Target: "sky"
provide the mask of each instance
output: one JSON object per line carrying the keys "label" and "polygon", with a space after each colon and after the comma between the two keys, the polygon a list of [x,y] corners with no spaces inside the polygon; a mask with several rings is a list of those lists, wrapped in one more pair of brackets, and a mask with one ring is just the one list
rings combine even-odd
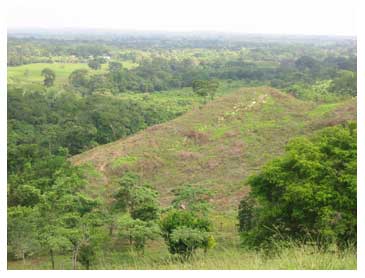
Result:
{"label": "sky", "polygon": [[131,30],[157,31],[210,31],[244,33],[327,35],[356,35],[356,15],[355,0],[202,0],[81,0],[5,0],[7,13],[7,25],[9,29],[20,28],[46,28],[51,29],[74,28]]}

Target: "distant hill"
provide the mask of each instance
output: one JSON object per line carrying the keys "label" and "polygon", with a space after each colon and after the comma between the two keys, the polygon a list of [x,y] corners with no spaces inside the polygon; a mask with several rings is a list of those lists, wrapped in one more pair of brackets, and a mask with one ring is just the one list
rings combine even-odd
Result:
{"label": "distant hill", "polygon": [[91,185],[86,189],[90,194],[107,198],[113,190],[113,181],[126,171],[131,170],[138,172],[146,182],[150,183],[159,191],[162,205],[168,205],[172,196],[171,190],[186,184],[197,184],[215,191],[211,201],[218,211],[237,207],[239,201],[249,190],[245,183],[247,177],[259,170],[267,162],[280,155],[289,139],[296,136],[307,135],[323,127],[339,124],[348,120],[356,120],[356,99],[347,100],[339,103],[323,104],[302,101],[270,87],[258,87],[256,88],[243,88],[231,94],[216,99],[201,107],[191,111],[172,121],[151,127],[134,135],[106,145],[100,146],[76,156],[70,160],[76,165],[83,165]]}

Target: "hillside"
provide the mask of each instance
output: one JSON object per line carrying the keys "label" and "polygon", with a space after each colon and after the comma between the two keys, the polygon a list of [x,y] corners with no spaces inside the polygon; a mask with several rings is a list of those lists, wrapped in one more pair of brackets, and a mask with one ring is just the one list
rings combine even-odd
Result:
{"label": "hillside", "polygon": [[86,189],[93,196],[108,196],[113,190],[113,181],[129,169],[138,172],[145,181],[153,185],[160,193],[161,205],[168,205],[172,195],[171,190],[185,184],[197,184],[215,191],[211,201],[219,211],[236,207],[241,197],[250,190],[245,184],[245,179],[259,169],[266,163],[283,152],[285,144],[291,137],[309,134],[323,127],[338,124],[347,120],[356,120],[356,99],[333,104],[317,104],[302,101],[274,89],[265,87],[243,88],[233,93],[216,99],[201,107],[191,111],[176,119],[163,124],[153,126],[134,135],[109,144],[100,146],[71,158],[74,165],[84,165],[91,186]]}

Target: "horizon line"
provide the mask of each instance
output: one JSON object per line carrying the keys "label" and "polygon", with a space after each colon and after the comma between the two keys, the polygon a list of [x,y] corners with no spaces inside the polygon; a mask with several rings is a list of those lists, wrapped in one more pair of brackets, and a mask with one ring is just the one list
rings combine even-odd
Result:
{"label": "horizon line", "polygon": [[110,33],[114,32],[123,33],[131,32],[142,33],[149,33],[190,34],[198,33],[215,34],[238,35],[255,35],[288,36],[295,36],[318,37],[340,37],[353,38],[357,39],[357,34],[343,34],[323,33],[319,34],[311,33],[300,33],[260,32],[237,31],[204,29],[198,30],[186,30],[156,29],[150,29],[130,28],[122,29],[124,28],[104,27],[15,27],[7,26],[7,33],[16,33],[20,31],[27,32],[33,31],[34,32],[46,31],[50,32],[55,31],[60,31],[60,30],[68,32],[77,31],[85,31],[85,30],[97,32],[105,32]]}

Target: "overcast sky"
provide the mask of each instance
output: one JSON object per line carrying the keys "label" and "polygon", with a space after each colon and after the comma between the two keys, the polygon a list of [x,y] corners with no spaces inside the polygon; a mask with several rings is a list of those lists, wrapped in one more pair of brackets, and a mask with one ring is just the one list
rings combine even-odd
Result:
{"label": "overcast sky", "polygon": [[354,6],[354,0],[208,0],[73,0],[6,0],[8,28],[94,28],[129,30],[186,31],[214,31],[254,33],[301,34],[356,35],[355,20],[356,10]]}

